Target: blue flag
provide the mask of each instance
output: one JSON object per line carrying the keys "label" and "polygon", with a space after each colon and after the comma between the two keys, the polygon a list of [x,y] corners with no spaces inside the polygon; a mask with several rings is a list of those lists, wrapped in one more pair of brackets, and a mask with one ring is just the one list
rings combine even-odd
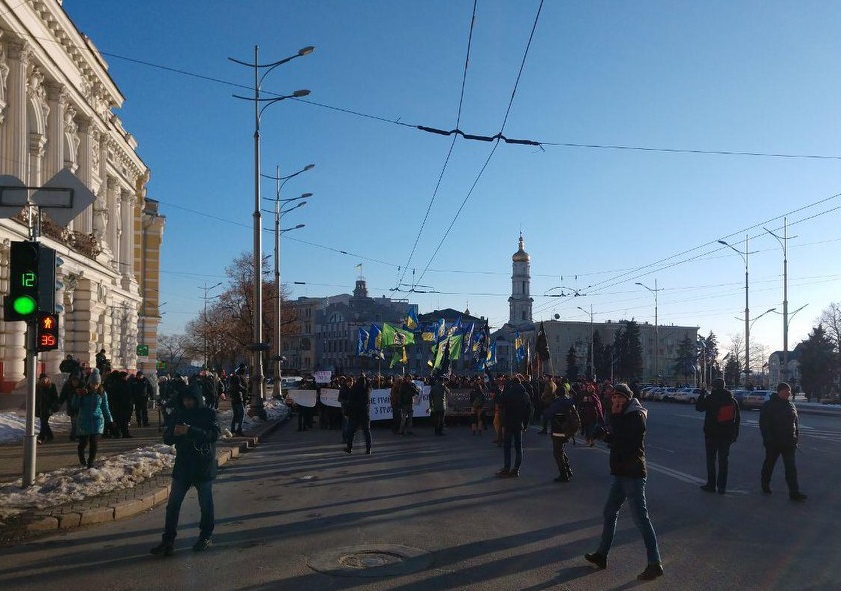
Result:
{"label": "blue flag", "polygon": [[367,347],[369,339],[369,333],[360,327],[358,328],[357,349],[357,355],[361,356],[366,354]]}

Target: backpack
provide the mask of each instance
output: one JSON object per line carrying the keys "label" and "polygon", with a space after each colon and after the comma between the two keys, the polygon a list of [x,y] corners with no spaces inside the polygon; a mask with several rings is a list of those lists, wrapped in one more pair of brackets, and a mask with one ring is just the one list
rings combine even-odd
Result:
{"label": "backpack", "polygon": [[555,414],[552,418],[552,434],[560,432],[568,439],[572,439],[580,428],[581,423],[579,414],[575,406],[571,406],[564,412]]}
{"label": "backpack", "polygon": [[736,411],[735,402],[729,401],[728,403],[718,408],[716,415],[716,423],[722,426],[731,426],[735,424],[736,416]]}

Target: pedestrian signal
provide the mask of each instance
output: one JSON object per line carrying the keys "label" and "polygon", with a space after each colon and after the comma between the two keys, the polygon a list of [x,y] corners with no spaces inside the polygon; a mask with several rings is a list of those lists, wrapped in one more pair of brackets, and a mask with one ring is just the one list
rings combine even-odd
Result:
{"label": "pedestrian signal", "polygon": [[9,321],[23,320],[27,321],[34,320],[38,309],[39,263],[40,246],[37,242],[27,241],[17,241],[11,243],[10,256],[9,292],[4,299],[4,320]]}
{"label": "pedestrian signal", "polygon": [[36,350],[39,352],[54,350],[58,348],[59,322],[58,314],[52,314],[42,312],[38,314],[38,320],[36,336]]}

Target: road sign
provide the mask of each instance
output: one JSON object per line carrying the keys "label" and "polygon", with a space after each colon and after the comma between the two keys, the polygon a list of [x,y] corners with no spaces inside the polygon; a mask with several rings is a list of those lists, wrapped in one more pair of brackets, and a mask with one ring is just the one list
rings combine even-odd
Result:
{"label": "road sign", "polygon": [[156,364],[156,369],[161,370],[163,370],[167,368],[167,363],[164,361],[158,361]]}
{"label": "road sign", "polygon": [[149,349],[148,345],[140,344],[136,346],[136,352],[137,356],[143,357],[147,357],[149,353]]}

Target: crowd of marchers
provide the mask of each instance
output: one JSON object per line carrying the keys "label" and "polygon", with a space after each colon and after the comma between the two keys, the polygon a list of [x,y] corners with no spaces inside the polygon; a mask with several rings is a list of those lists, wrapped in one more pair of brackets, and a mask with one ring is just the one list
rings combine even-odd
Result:
{"label": "crowd of marchers", "polygon": [[[493,429],[495,443],[503,448],[503,466],[495,475],[500,478],[519,478],[523,459],[522,436],[531,424],[551,437],[553,456],[558,469],[557,483],[572,480],[573,470],[564,447],[578,436],[589,446],[602,439],[609,447],[612,480],[603,512],[604,523],[598,550],[585,555],[585,559],[599,568],[606,568],[620,508],[626,500],[646,547],[647,565],[637,578],[650,581],[664,574],[659,546],[648,512],[645,490],[647,475],[645,444],[648,411],[640,401],[636,385],[589,381],[583,378],[573,382],[561,377],[528,377],[521,374],[497,375],[488,373],[470,378],[435,375],[420,379],[410,375],[393,377],[339,376],[330,386],[339,389],[339,421],[328,406],[322,407],[321,421],[331,428],[340,429],[344,452],[352,454],[356,431],[363,431],[366,455],[373,452],[370,409],[372,388],[390,388],[392,414],[391,433],[405,436],[414,434],[413,413],[420,395],[419,382],[429,385],[429,414],[434,435],[445,436],[446,402],[452,388],[470,388],[470,429],[472,434],[481,434],[486,428]],[[697,411],[704,413],[704,433],[707,481],[700,489],[705,492],[726,494],[730,448],[738,440],[740,423],[739,405],[722,379],[715,379],[709,389],[704,385],[695,406]],[[795,459],[799,435],[798,417],[788,384],[780,383],[775,392],[761,409],[759,425],[766,454],[759,474],[762,494],[771,494],[771,479],[777,459],[782,456],[790,500],[800,502],[807,499],[799,487]],[[299,409],[300,430],[311,428],[313,409]]]}

